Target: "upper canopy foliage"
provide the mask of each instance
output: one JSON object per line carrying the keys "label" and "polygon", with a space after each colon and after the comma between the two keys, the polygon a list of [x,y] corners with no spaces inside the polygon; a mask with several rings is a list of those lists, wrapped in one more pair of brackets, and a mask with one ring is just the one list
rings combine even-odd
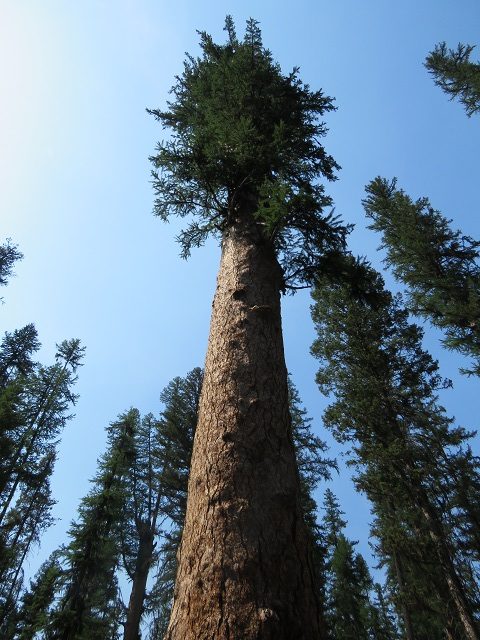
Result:
{"label": "upper canopy foliage", "polygon": [[433,77],[436,85],[440,87],[452,100],[458,98],[465,108],[468,117],[480,112],[480,62],[471,62],[470,57],[475,47],[471,45],[459,43],[456,49],[448,49],[444,41],[435,46],[434,50],[427,56],[425,66]]}
{"label": "upper canopy foliage", "polygon": [[369,227],[382,233],[382,247],[387,251],[385,263],[393,268],[394,275],[407,285],[410,305],[414,312],[430,320],[436,326],[445,332],[444,344],[450,349],[456,350],[473,358],[472,368],[465,371],[480,376],[480,242],[451,228],[449,220],[431,206],[428,198],[411,199],[403,190],[398,188],[395,179],[391,181],[378,177],[366,187],[367,196],[363,202],[367,216],[373,221]]}
{"label": "upper canopy foliage", "polygon": [[167,110],[149,110],[171,134],[170,138],[159,143],[154,158],[153,184],[156,194],[155,213],[165,220],[172,214],[182,217],[194,214],[194,219],[180,235],[183,257],[187,257],[192,247],[201,245],[211,232],[219,238],[227,228],[248,216],[255,217],[263,239],[273,244],[285,268],[285,277],[291,284],[308,282],[323,254],[342,251],[346,230],[332,214],[323,215],[322,210],[332,203],[316,180],[322,176],[331,181],[338,166],[319,141],[326,133],[325,124],[318,119],[325,113],[334,109],[331,99],[319,91],[313,92],[298,78],[298,68],[284,76],[268,50],[264,48],[258,23],[252,19],[248,21],[243,42],[237,39],[232,19],[227,17],[225,28],[229,37],[225,45],[216,44],[207,33],[200,33],[201,57],[187,56],[182,75],[177,77],[171,92],[174,97]]}

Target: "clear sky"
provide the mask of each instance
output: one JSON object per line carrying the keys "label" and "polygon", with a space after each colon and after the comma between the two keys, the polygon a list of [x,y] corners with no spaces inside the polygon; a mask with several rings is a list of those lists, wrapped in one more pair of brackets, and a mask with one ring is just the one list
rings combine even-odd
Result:
{"label": "clear sky", "polygon": [[[428,195],[434,205],[466,233],[480,239],[480,201],[479,180],[480,118],[467,119],[460,104],[450,102],[434,84],[421,63],[439,40],[454,46],[460,41],[480,45],[480,3],[476,0],[336,0],[259,1],[127,0],[0,0],[0,240],[11,236],[25,255],[11,284],[1,292],[6,302],[0,310],[0,329],[3,333],[35,321],[42,343],[41,360],[51,362],[57,341],[78,336],[88,350],[77,388],[81,396],[75,415],[63,434],[53,485],[57,523],[45,536],[41,550],[30,558],[31,571],[61,541],[93,474],[105,441],[104,427],[122,411],[134,405],[143,412],[159,410],[159,393],[171,378],[203,364],[219,253],[215,242],[195,251],[188,262],[180,260],[174,239],[179,227],[162,223],[151,215],[153,198],[148,158],[163,132],[144,109],[164,106],[175,75],[181,72],[185,52],[198,53],[198,28],[222,40],[225,14],[231,13],[241,35],[247,17],[260,20],[265,42],[286,72],[300,65],[302,80],[336,98],[338,111],[328,116],[329,133],[324,145],[342,167],[338,181],[328,187],[340,216],[356,225],[350,246],[380,266],[379,239],[367,229],[361,203],[365,184],[377,175],[399,178],[399,185],[414,197]],[[325,402],[314,385],[315,362],[308,353],[313,337],[307,292],[284,300],[284,327],[287,363],[320,436],[332,442],[322,428],[321,417]],[[441,361],[443,374],[454,379],[456,387],[442,398],[447,409],[466,427],[478,427],[478,381],[455,375],[461,361],[438,348],[438,337],[429,330],[426,343]],[[330,485],[341,501],[350,522],[349,534],[367,550],[368,504],[354,495],[348,475],[343,473]]]}

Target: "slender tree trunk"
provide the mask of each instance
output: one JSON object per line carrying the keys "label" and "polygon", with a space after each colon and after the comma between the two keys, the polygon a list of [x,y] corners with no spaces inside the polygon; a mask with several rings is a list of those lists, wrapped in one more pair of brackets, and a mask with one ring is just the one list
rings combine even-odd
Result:
{"label": "slender tree trunk", "polygon": [[261,241],[254,222],[235,225],[225,236],[212,315],[209,342],[190,473],[186,519],[180,550],[173,609],[165,640],[316,640],[323,637],[319,604],[314,582],[311,558],[299,498],[299,485],[291,433],[280,311],[281,272],[272,250]]}
{"label": "slender tree trunk", "polygon": [[407,640],[415,640],[415,636],[409,608],[405,600],[405,595],[406,591],[403,564],[397,550],[393,550],[392,557],[393,557],[395,572],[400,593],[401,599],[401,614],[405,630],[405,635]]}
{"label": "slender tree trunk", "polygon": [[444,574],[445,580],[448,587],[449,593],[455,606],[459,622],[463,627],[465,635],[468,640],[479,640],[480,637],[477,626],[472,614],[470,604],[466,595],[464,587],[455,567],[447,544],[443,532],[436,516],[425,498],[425,503],[420,505],[429,529],[429,535],[436,548],[440,566]]}
{"label": "slender tree trunk", "polygon": [[[409,489],[423,516],[429,536],[434,546],[442,573],[454,608],[459,627],[463,627],[465,637],[469,640],[480,640],[478,628],[471,609],[471,604],[465,592],[464,586],[455,566],[444,528],[438,515],[428,495],[421,484],[410,485],[407,479],[406,484]],[[406,465],[410,478],[414,478],[416,474],[415,464],[411,461],[407,461]],[[404,475],[403,468],[399,474]]]}
{"label": "slender tree trunk", "polygon": [[145,597],[147,580],[151,564],[154,545],[153,536],[153,531],[148,523],[145,531],[141,531],[135,569],[124,632],[124,640],[140,640],[139,629]]}

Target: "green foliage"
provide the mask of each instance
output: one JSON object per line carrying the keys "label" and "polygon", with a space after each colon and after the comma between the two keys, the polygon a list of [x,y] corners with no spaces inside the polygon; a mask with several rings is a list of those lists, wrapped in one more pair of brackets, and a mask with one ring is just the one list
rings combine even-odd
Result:
{"label": "green foliage", "polygon": [[23,582],[23,565],[33,545],[39,542],[42,532],[52,523],[51,508],[54,503],[51,497],[50,480],[56,458],[56,449],[59,435],[69,417],[67,410],[77,400],[71,389],[76,381],[76,370],[80,366],[83,352],[78,340],[65,341],[57,346],[56,364],[46,367],[33,360],[33,356],[40,346],[34,326],[28,325],[22,329],[6,334],[0,347],[0,442],[2,449],[2,458],[0,462],[0,632],[6,636],[16,615],[15,608]]}
{"label": "green foliage", "polygon": [[153,183],[156,195],[155,213],[166,221],[170,215],[194,218],[179,236],[183,257],[187,257],[192,247],[200,246],[210,234],[220,238],[230,226],[254,219],[260,237],[275,248],[284,268],[286,282],[293,287],[311,280],[313,270],[329,253],[343,252],[346,229],[332,214],[324,215],[323,209],[332,203],[317,180],[322,177],[332,181],[338,165],[318,141],[326,134],[326,126],[319,118],[334,108],[331,99],[319,91],[314,92],[298,78],[298,68],[285,76],[268,50],[264,48],[258,22],[249,19],[243,41],[237,39],[232,19],[227,17],[225,30],[229,36],[225,45],[216,44],[207,33],[200,33],[201,57],[188,56],[181,76],[177,77],[171,92],[174,97],[167,110],[148,110],[172,136],[159,144],[154,158]]}
{"label": "green foliage", "polygon": [[126,497],[122,480],[129,469],[132,461],[134,436],[139,427],[140,417],[137,410],[132,409],[118,417],[108,428],[108,446],[106,454],[101,458],[91,491],[81,502],[78,513],[78,520],[72,523],[69,532],[70,542],[61,549],[59,556],[62,564],[61,589],[57,604],[50,614],[48,628],[53,638],[61,638],[65,640],[92,640],[118,637],[118,628],[123,611],[119,599],[116,572],[119,564],[120,546],[119,541],[124,519],[123,514]]}
{"label": "green foliage", "polygon": [[56,596],[59,581],[62,575],[62,569],[58,557],[58,552],[54,552],[42,565],[38,571],[35,577],[30,583],[29,589],[23,594],[21,604],[17,618],[15,639],[18,640],[30,640],[35,637],[37,633],[44,631],[48,624],[49,618],[49,612]]}
{"label": "green foliage", "polygon": [[444,344],[448,347],[473,358],[473,363],[469,373],[480,374],[480,276],[479,251],[480,243],[450,228],[450,222],[431,206],[426,197],[414,201],[396,186],[396,180],[389,181],[378,177],[366,187],[367,195],[364,204],[367,216],[373,220],[371,228],[382,233],[382,247],[387,249],[386,263],[393,268],[394,275],[408,286],[409,301],[413,312],[425,317],[445,332]]}
{"label": "green foliage", "polygon": [[460,624],[460,616],[454,605],[450,586],[455,581],[471,613],[478,610],[478,585],[463,576],[475,574],[476,553],[473,538],[463,534],[466,519],[474,527],[476,513],[471,512],[471,507],[459,507],[464,490],[458,481],[460,470],[465,466],[464,478],[471,496],[477,492],[480,467],[468,448],[469,433],[460,427],[454,427],[437,400],[437,390],[448,385],[438,374],[438,365],[421,346],[422,331],[417,325],[411,324],[398,296],[394,297],[385,289],[381,277],[365,264],[363,268],[366,295],[359,296],[348,283],[319,280],[314,296],[313,315],[318,335],[311,352],[322,362],[317,378],[321,391],[335,395],[325,414],[325,422],[339,441],[351,444],[350,461],[358,471],[354,481],[372,502],[375,519],[372,532],[378,540],[377,555],[387,570],[395,598],[398,614],[420,634],[429,627],[430,638],[442,636],[455,619]]}
{"label": "green foliage", "polygon": [[354,554],[354,546],[344,535],[340,534],[331,560],[330,569],[333,575],[333,581],[330,596],[333,613],[331,624],[333,633],[332,637],[338,640],[367,640],[369,623],[369,593],[371,586],[371,581],[365,561],[359,554]]}
{"label": "green foliage", "polygon": [[434,50],[427,56],[425,66],[433,77],[436,85],[440,87],[452,100],[458,98],[465,109],[468,117],[480,111],[480,62],[470,62],[470,57],[475,47],[471,45],[459,43],[456,49],[448,49],[444,41],[435,46]]}
{"label": "green foliage", "polygon": [[0,286],[5,286],[13,273],[13,265],[19,260],[23,258],[23,256],[16,245],[12,244],[11,240],[7,239],[4,243],[0,245]]}
{"label": "green foliage", "polygon": [[320,527],[324,551],[325,599],[325,609],[327,628],[327,638],[334,640],[374,639],[397,640],[398,636],[397,629],[390,605],[382,595],[379,584],[375,588],[377,603],[373,599],[374,591],[373,584],[368,568],[363,556],[355,551],[355,544],[346,538],[343,531],[346,524],[337,499],[329,488],[324,493],[323,516]]}
{"label": "green foliage", "polygon": [[399,640],[399,634],[396,617],[392,610],[391,603],[384,594],[384,590],[380,584],[376,583],[374,586],[375,597],[371,611],[371,631],[373,640]]}

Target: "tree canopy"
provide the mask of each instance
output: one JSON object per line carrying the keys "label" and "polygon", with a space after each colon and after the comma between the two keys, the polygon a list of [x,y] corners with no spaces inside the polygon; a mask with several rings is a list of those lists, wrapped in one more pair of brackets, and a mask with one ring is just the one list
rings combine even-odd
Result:
{"label": "tree canopy", "polygon": [[412,311],[428,319],[436,326],[445,332],[445,345],[473,358],[471,373],[480,374],[480,335],[479,331],[480,313],[480,243],[456,230],[451,229],[449,220],[432,207],[428,199],[424,197],[414,201],[402,190],[398,188],[395,179],[391,181],[378,177],[366,187],[367,196],[363,203],[367,215],[372,221],[371,228],[382,233],[382,248],[386,249],[386,264],[392,267],[394,275],[407,286],[410,306]]}
{"label": "tree canopy", "polygon": [[334,109],[333,100],[319,91],[313,91],[299,79],[297,67],[286,76],[263,45],[258,22],[249,19],[243,41],[237,38],[232,19],[227,17],[225,27],[228,37],[225,45],[216,44],[206,32],[200,32],[201,57],[188,56],[171,92],[175,98],[164,111],[158,109],[148,110],[172,135],[158,145],[156,155],[151,158],[154,165],[153,181],[156,197],[154,213],[165,220],[172,215],[194,217],[179,236],[183,257],[187,257],[192,247],[201,246],[210,234],[220,238],[226,229],[248,216],[254,216],[264,241],[273,245],[284,269],[286,285],[292,287],[308,282],[327,254],[341,252],[347,230],[331,212],[323,213],[333,202],[317,179],[334,180],[337,164],[320,143],[327,127],[320,117]]}
{"label": "tree canopy", "polygon": [[471,45],[459,43],[456,49],[449,49],[444,41],[435,46],[434,50],[427,56],[425,65],[434,79],[436,85],[440,87],[453,101],[456,97],[464,107],[468,117],[480,111],[480,62],[471,62],[470,57],[475,47]]}

